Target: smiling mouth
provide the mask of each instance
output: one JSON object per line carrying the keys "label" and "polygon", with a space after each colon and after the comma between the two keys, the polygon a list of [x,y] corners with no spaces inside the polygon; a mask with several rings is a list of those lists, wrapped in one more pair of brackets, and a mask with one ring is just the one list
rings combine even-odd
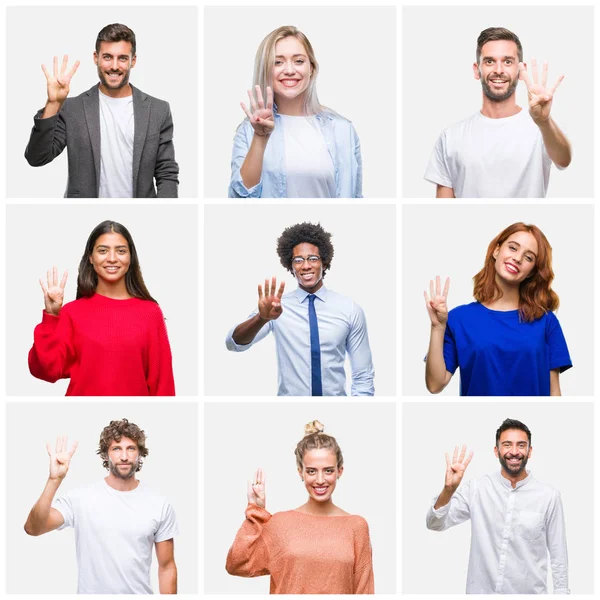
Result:
{"label": "smiling mouth", "polygon": [[281,82],[283,86],[288,87],[294,87],[300,83],[300,80],[284,79],[279,81]]}
{"label": "smiling mouth", "polygon": [[503,263],[505,264],[505,268],[509,273],[513,274],[517,274],[519,273],[519,269],[514,265],[510,263]]}
{"label": "smiling mouth", "polygon": [[313,486],[313,489],[317,495],[324,495],[327,493],[328,489],[329,486],[320,486],[322,487]]}

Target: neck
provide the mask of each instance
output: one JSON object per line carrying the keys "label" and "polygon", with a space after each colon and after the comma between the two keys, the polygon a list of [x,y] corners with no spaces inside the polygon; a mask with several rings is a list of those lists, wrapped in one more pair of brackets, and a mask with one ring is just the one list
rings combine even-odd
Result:
{"label": "neck", "polygon": [[99,280],[96,289],[96,293],[114,299],[129,299],[133,297],[128,293],[124,278],[115,284],[108,283],[100,279]]}
{"label": "neck", "polygon": [[290,116],[301,116],[305,115],[304,108],[304,92],[301,95],[290,99],[277,95],[275,98],[275,102],[277,106],[277,112],[280,114]]}
{"label": "neck", "polygon": [[110,487],[119,491],[131,491],[137,488],[139,484],[139,480],[137,480],[134,476],[128,479],[122,479],[117,477],[110,473],[105,479],[105,481]]}
{"label": "neck", "polygon": [[99,87],[100,91],[105,95],[114,98],[122,98],[127,97],[132,95],[133,91],[129,83],[122,87],[114,89],[106,87],[101,81]]}
{"label": "neck", "polygon": [[520,305],[520,284],[514,285],[509,285],[499,277],[497,275],[495,282],[501,292],[501,297],[497,298],[483,305],[494,310],[517,310]]}
{"label": "neck", "polygon": [[505,479],[509,480],[513,489],[515,488],[517,483],[525,479],[528,475],[525,469],[517,475],[512,475],[504,470],[504,468],[501,469],[501,474]]}
{"label": "neck", "polygon": [[485,94],[482,94],[483,98],[481,113],[485,116],[492,119],[503,118],[513,116],[523,110],[516,103],[516,95],[514,92],[510,97],[505,100],[498,102],[490,100]]}
{"label": "neck", "polygon": [[299,287],[303,290],[310,294],[314,294],[317,291],[323,287],[323,282],[321,279],[316,285],[310,288],[306,287],[305,287],[299,283]]}
{"label": "neck", "polygon": [[337,507],[333,503],[331,497],[327,500],[323,502],[319,502],[310,497],[309,497],[308,501],[300,508],[306,513],[318,516],[328,516],[334,514],[338,511]]}

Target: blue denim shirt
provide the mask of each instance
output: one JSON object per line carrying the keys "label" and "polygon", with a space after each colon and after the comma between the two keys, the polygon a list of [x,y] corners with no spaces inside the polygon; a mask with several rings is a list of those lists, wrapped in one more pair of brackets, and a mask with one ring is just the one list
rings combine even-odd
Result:
{"label": "blue denim shirt", "polygon": [[[243,183],[240,173],[240,169],[251,145],[254,131],[248,119],[244,120],[237,129],[234,141],[231,166],[232,170],[228,196],[232,198],[287,198],[287,179],[285,169],[285,149],[282,118],[275,110],[275,126],[265,150],[261,179],[258,184],[248,189]],[[336,198],[362,198],[362,165],[359,139],[351,122],[337,114],[328,111],[324,111],[316,115],[316,119],[324,138],[334,166]]]}

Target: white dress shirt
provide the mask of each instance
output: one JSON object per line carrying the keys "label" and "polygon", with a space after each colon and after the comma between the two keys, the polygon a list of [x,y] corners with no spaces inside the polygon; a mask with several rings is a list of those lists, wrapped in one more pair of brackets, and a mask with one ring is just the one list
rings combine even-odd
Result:
{"label": "white dress shirt", "polygon": [[471,518],[471,544],[466,589],[467,593],[482,594],[547,594],[547,565],[549,553],[555,594],[568,594],[568,564],[565,527],[560,493],[549,486],[534,479],[530,473],[512,489],[511,482],[498,472],[461,485],[447,505],[435,510],[436,497],[428,512],[426,522],[429,529],[442,531]]}
{"label": "white dress shirt", "polygon": [[[321,356],[321,367],[323,396],[346,396],[344,363],[347,352],[351,363],[352,377],[351,396],[374,396],[374,373],[364,311],[350,299],[322,286],[315,294],[315,309],[317,316]],[[278,368],[278,396],[311,396],[311,354],[308,292],[298,287],[295,291],[283,295],[281,302],[283,310],[279,318],[268,322],[258,333],[251,343],[244,345],[237,344],[233,339],[234,326],[227,335],[226,345],[229,350],[239,352],[247,350],[273,332],[275,337]],[[248,318],[257,314],[259,310],[254,310]]]}

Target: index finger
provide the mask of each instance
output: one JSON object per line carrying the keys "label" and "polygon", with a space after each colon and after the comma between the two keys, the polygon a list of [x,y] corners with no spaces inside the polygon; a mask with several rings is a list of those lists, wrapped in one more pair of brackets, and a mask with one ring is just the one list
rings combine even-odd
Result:
{"label": "index finger", "polygon": [[464,466],[467,467],[471,461],[472,458],[474,453],[473,451],[470,451],[468,455],[464,461]]}
{"label": "index finger", "polygon": [[72,457],[77,449],[78,445],[78,441],[76,439],[73,443],[71,448],[67,455],[70,457]]}
{"label": "index finger", "polygon": [[520,70],[520,78],[525,81],[526,86],[528,90],[530,89],[531,85],[531,80],[528,73],[524,63],[520,62],[519,64]]}
{"label": "index finger", "polygon": [[60,287],[63,291],[65,288],[68,276],[68,272],[66,269],[65,272],[64,272],[60,283]]}
{"label": "index finger", "polygon": [[41,66],[41,67],[45,76],[47,80],[50,80],[51,77],[47,69],[43,63]]}
{"label": "index finger", "polygon": [[542,73],[542,77],[541,84],[543,88],[546,88],[547,82],[548,69],[548,65],[547,61],[543,61]]}
{"label": "index finger", "polygon": [[447,298],[450,285],[450,278],[446,278],[443,293],[444,298]]}
{"label": "index finger", "polygon": [[564,79],[564,75],[560,75],[557,81],[550,91],[551,96],[554,93]]}
{"label": "index finger", "polygon": [[60,73],[62,76],[65,72],[68,64],[68,55],[64,55],[62,60]]}
{"label": "index finger", "polygon": [[71,69],[68,74],[69,78],[70,78],[74,75],[78,68],[80,64],[80,62],[81,61],[77,60]]}
{"label": "index finger", "polygon": [[279,288],[277,295],[277,296],[280,300],[282,296],[284,291],[285,285],[285,281],[282,281]]}
{"label": "index finger", "polygon": [[262,93],[262,91],[259,85],[256,85],[256,94],[259,108],[264,108],[264,99]]}
{"label": "index finger", "polygon": [[273,106],[273,92],[271,87],[267,86],[266,90],[267,98],[267,104],[266,108],[270,110],[272,110]]}

